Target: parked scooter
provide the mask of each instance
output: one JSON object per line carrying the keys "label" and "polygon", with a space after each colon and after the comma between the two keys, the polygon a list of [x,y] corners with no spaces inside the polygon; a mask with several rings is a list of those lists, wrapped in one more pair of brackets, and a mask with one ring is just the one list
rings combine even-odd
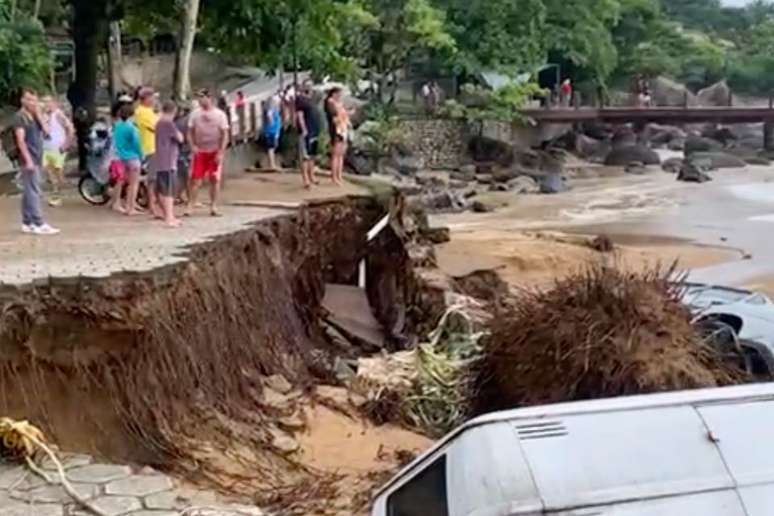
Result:
{"label": "parked scooter", "polygon": [[[104,121],[98,120],[91,128],[87,145],[87,172],[79,181],[78,190],[83,199],[91,205],[105,205],[109,203],[115,189],[116,182],[111,173],[110,167],[114,157],[112,146],[112,135],[109,125]],[[137,201],[138,205],[144,208],[149,207],[149,197],[146,183],[147,171],[143,166]],[[126,196],[126,188],[123,188],[119,195]]]}

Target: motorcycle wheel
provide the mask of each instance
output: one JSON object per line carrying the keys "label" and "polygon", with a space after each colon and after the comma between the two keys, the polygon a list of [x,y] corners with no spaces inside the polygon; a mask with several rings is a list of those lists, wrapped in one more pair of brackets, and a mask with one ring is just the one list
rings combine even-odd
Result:
{"label": "motorcycle wheel", "polygon": [[107,204],[109,202],[110,198],[107,187],[99,183],[97,180],[90,176],[85,176],[80,179],[78,186],[78,191],[83,199],[90,204],[100,206]]}

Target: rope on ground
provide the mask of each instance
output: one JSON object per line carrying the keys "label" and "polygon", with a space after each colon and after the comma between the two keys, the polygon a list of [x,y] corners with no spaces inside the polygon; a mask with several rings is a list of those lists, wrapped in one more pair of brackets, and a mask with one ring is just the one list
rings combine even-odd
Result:
{"label": "rope on ground", "polygon": [[91,504],[77,492],[67,478],[64,468],[54,452],[45,442],[45,437],[40,430],[26,421],[16,421],[9,418],[0,418],[0,437],[5,450],[19,457],[23,457],[29,469],[49,483],[54,485],[58,483],[53,479],[36,464],[32,458],[38,449],[44,452],[48,458],[56,467],[60,483],[67,494],[82,508],[96,516],[110,516]]}

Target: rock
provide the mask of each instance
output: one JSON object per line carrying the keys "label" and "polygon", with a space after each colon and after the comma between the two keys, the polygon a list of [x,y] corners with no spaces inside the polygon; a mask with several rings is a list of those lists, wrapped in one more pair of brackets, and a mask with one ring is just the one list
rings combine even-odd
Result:
{"label": "rock", "polygon": [[684,160],[679,158],[670,158],[662,163],[662,169],[666,172],[675,174],[679,172],[683,165]]}
{"label": "rock", "polygon": [[731,90],[725,80],[724,80],[699,91],[696,96],[699,105],[710,107],[725,107],[729,105],[729,99],[731,95]]}
{"label": "rock", "polygon": [[345,164],[349,172],[353,173],[356,175],[369,176],[377,171],[377,161],[371,157],[360,152],[353,148],[349,148],[347,152],[345,160]]}
{"label": "rock", "polygon": [[486,213],[494,211],[495,208],[491,205],[479,200],[477,200],[472,203],[471,207],[474,213]]}
{"label": "rock", "polygon": [[767,158],[762,156],[749,156],[744,158],[744,160],[747,164],[752,165],[767,166],[771,165],[771,161]]}
{"label": "rock", "polygon": [[693,162],[688,161],[684,163],[677,175],[677,181],[702,183],[707,182],[713,179],[703,171],[701,167]]}
{"label": "rock", "polygon": [[481,184],[490,184],[494,183],[494,179],[492,175],[486,174],[480,174],[476,176],[476,178],[477,182]]}
{"label": "rock", "polygon": [[561,193],[570,190],[563,178],[560,174],[551,174],[541,178],[539,186],[540,188],[540,193],[545,194],[552,194]]}
{"label": "rock", "polygon": [[422,170],[425,169],[425,162],[423,158],[419,156],[407,155],[402,155],[395,152],[391,159],[391,164],[403,175],[413,175]]}
{"label": "rock", "polygon": [[298,441],[293,438],[285,432],[275,427],[269,426],[268,431],[270,439],[270,445],[279,452],[284,455],[289,455],[294,453],[300,449],[300,445]]}
{"label": "rock", "polygon": [[448,183],[449,188],[456,189],[462,189],[467,188],[467,187],[469,183],[466,181],[462,181],[451,179],[450,179]]}
{"label": "rock", "polygon": [[606,144],[600,141],[583,134],[577,134],[575,140],[575,151],[578,156],[586,159],[598,156],[604,152],[609,152],[609,149],[605,151]]}
{"label": "rock", "polygon": [[512,146],[506,143],[490,138],[482,136],[477,136],[472,138],[469,144],[469,151],[474,161],[496,163],[502,166],[508,167],[514,163],[514,151]]}
{"label": "rock", "polygon": [[527,176],[519,176],[509,181],[508,184],[511,190],[518,194],[534,194],[540,192],[540,187],[538,183],[534,178]]}
{"label": "rock", "polygon": [[449,242],[451,240],[450,233],[450,229],[447,227],[430,227],[422,232],[422,236],[432,243],[437,245]]}
{"label": "rock", "polygon": [[505,183],[493,183],[495,184],[490,185],[489,190],[490,191],[502,192],[506,192],[510,190],[509,184]]}
{"label": "rock", "polygon": [[640,162],[636,161],[630,163],[626,165],[624,170],[626,174],[639,175],[644,175],[647,171],[645,165]]}
{"label": "rock", "polygon": [[611,141],[613,148],[620,147],[624,147],[633,146],[637,144],[637,136],[631,128],[627,126],[622,126],[616,130],[612,137]]}
{"label": "rock", "polygon": [[736,135],[727,127],[718,127],[714,125],[707,125],[702,132],[702,137],[708,138],[720,143],[724,147],[728,146],[732,142],[736,141]]}
{"label": "rock", "polygon": [[271,388],[267,387],[261,391],[261,404],[267,407],[280,411],[284,411],[291,407],[293,401],[291,397],[288,395],[280,393]]}
{"label": "rock", "polygon": [[686,132],[679,127],[657,124],[649,124],[646,129],[647,137],[648,141],[653,145],[666,145],[677,140],[684,140],[687,136]]}
{"label": "rock", "polygon": [[692,154],[697,152],[720,151],[724,146],[719,142],[705,137],[693,135],[689,135],[685,141],[684,150],[686,155]]}
{"label": "rock", "polygon": [[125,479],[114,481],[106,485],[105,489],[105,493],[109,495],[143,497],[172,489],[174,486],[170,478],[165,475],[134,475]]}
{"label": "rock", "polygon": [[614,147],[605,159],[605,164],[609,166],[625,166],[633,162],[639,162],[645,165],[656,165],[660,164],[660,159],[657,153],[648,147],[641,145],[631,145],[629,146]]}
{"label": "rock", "polygon": [[264,378],[263,382],[265,386],[271,389],[280,394],[286,395],[292,392],[293,388],[292,384],[282,375],[276,374]]}
{"label": "rock", "polygon": [[606,235],[598,235],[588,243],[590,247],[598,252],[605,253],[609,253],[614,251],[615,247],[610,237]]}
{"label": "rock", "polygon": [[685,139],[676,139],[667,143],[667,147],[669,150],[678,151],[684,151],[686,142]]}
{"label": "rock", "polygon": [[513,168],[507,168],[495,167],[492,172],[492,178],[495,183],[506,183],[522,174],[520,171]]}
{"label": "rock", "polygon": [[690,155],[692,161],[701,161],[709,163],[709,167],[712,169],[723,168],[743,168],[746,166],[746,162],[742,159],[728,153],[722,152],[695,152]]}
{"label": "rock", "polygon": [[415,182],[426,189],[440,189],[444,188],[448,186],[446,182],[438,176],[431,174],[423,174],[419,173],[415,175]]}
{"label": "rock", "polygon": [[[282,417],[277,420],[277,424],[284,430],[291,432],[297,432],[306,429],[306,424],[304,420],[298,412],[291,415]],[[353,374],[353,380],[354,378],[354,372]]]}
{"label": "rock", "polygon": [[685,86],[665,77],[658,77],[650,82],[652,100],[655,106],[676,107],[683,106],[687,98],[687,106],[696,106],[698,103],[696,96],[688,90]]}
{"label": "rock", "polygon": [[458,170],[450,172],[450,178],[462,181],[474,181],[477,173],[478,167],[475,165],[464,165]]}
{"label": "rock", "polygon": [[474,189],[469,189],[463,193],[463,197],[466,199],[470,199],[477,196],[478,192]]}

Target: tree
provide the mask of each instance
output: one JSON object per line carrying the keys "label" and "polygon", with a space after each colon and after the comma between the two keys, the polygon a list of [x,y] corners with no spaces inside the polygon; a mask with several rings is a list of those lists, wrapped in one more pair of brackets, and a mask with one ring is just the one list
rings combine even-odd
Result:
{"label": "tree", "polygon": [[196,33],[200,0],[185,0],[183,10],[175,65],[174,88],[174,94],[176,99],[183,100],[189,96],[190,90],[190,63],[193,50]]}
{"label": "tree", "polygon": [[44,32],[41,24],[30,16],[17,10],[16,14],[12,17],[12,7],[9,1],[0,0],[0,100],[6,102],[14,100],[18,91],[22,87],[32,87],[43,90],[48,89],[49,80],[52,67],[52,61],[48,51]]}
{"label": "tree", "polygon": [[546,9],[542,0],[524,0],[517,2],[510,0],[492,0],[482,1],[460,0],[446,0],[437,2],[438,6],[446,11],[448,22],[448,30],[454,39],[458,50],[456,61],[466,73],[477,73],[483,70],[497,70],[512,76],[525,72],[532,72],[545,61],[546,53]]}

